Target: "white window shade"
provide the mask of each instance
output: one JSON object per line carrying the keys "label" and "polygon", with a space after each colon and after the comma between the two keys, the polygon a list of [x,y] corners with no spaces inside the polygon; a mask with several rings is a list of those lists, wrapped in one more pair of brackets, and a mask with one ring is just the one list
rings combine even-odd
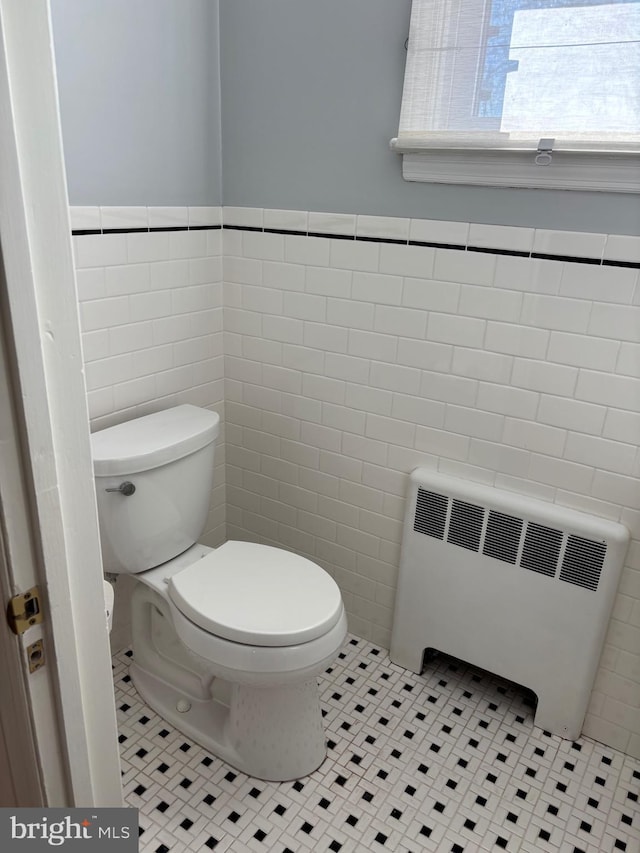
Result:
{"label": "white window shade", "polygon": [[[604,155],[604,169],[638,169],[636,155],[640,150],[640,0],[413,0],[402,106],[398,136],[391,144],[400,153],[450,152],[448,163],[460,163],[460,152],[536,152],[552,147],[554,159],[582,170],[589,162],[584,156],[592,152]],[[546,185],[551,175],[542,176],[538,166],[538,178],[529,177],[519,185]],[[576,152],[578,161],[562,160],[562,152]],[[569,188],[582,188],[575,172]],[[634,191],[640,177],[628,187],[612,187]],[[481,183],[504,183],[513,180],[508,176],[506,181],[469,181]],[[525,163],[535,162],[530,153]],[[499,171],[495,156],[492,165]]]}

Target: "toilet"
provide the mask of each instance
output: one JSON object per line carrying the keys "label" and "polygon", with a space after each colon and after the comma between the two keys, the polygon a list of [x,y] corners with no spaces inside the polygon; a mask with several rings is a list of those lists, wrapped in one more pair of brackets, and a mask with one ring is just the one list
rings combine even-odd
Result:
{"label": "toilet", "polygon": [[321,765],[326,753],[317,677],[337,655],[346,637],[346,617],[339,589],[328,573],[310,560],[278,548],[242,541],[229,541],[214,550],[197,542],[205,527],[213,483],[215,442],[220,427],[218,414],[192,405],[181,405],[95,432],[91,438],[104,571],[136,575],[132,604],[133,684],[146,703],[177,729],[238,770],[256,778],[283,782],[305,776]]}

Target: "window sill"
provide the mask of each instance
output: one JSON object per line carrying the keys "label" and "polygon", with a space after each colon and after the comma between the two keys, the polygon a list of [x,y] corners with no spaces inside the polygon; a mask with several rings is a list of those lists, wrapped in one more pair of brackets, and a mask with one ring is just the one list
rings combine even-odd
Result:
{"label": "window sill", "polygon": [[407,181],[504,187],[517,187],[625,193],[640,193],[640,158],[637,154],[554,151],[551,164],[544,166],[534,164],[535,152],[516,150],[432,150],[400,149],[392,139],[392,148],[403,156],[402,175]]}

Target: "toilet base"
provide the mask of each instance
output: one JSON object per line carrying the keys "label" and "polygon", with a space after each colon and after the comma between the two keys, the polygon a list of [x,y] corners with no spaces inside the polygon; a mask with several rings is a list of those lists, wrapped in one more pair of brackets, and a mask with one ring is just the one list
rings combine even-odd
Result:
{"label": "toilet base", "polygon": [[[165,720],[211,753],[247,775],[268,781],[291,781],[308,775],[321,765],[326,755],[325,740],[317,682],[315,678],[298,683],[273,687],[258,687],[232,684],[228,704],[216,698],[196,698],[172,686],[134,662],[130,665],[130,673],[135,687],[145,702]],[[182,712],[177,707],[185,707],[190,706]]]}

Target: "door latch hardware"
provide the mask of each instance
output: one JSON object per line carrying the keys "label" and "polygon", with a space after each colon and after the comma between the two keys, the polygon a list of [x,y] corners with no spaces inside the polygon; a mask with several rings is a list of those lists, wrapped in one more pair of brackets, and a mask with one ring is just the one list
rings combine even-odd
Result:
{"label": "door latch hardware", "polygon": [[14,633],[19,635],[25,632],[29,628],[43,621],[43,615],[41,606],[39,588],[36,586],[25,592],[15,596],[9,601],[7,612],[7,617],[9,625]]}
{"label": "door latch hardware", "polygon": [[45,664],[44,645],[42,639],[40,639],[28,646],[26,650],[30,673],[35,672]]}

